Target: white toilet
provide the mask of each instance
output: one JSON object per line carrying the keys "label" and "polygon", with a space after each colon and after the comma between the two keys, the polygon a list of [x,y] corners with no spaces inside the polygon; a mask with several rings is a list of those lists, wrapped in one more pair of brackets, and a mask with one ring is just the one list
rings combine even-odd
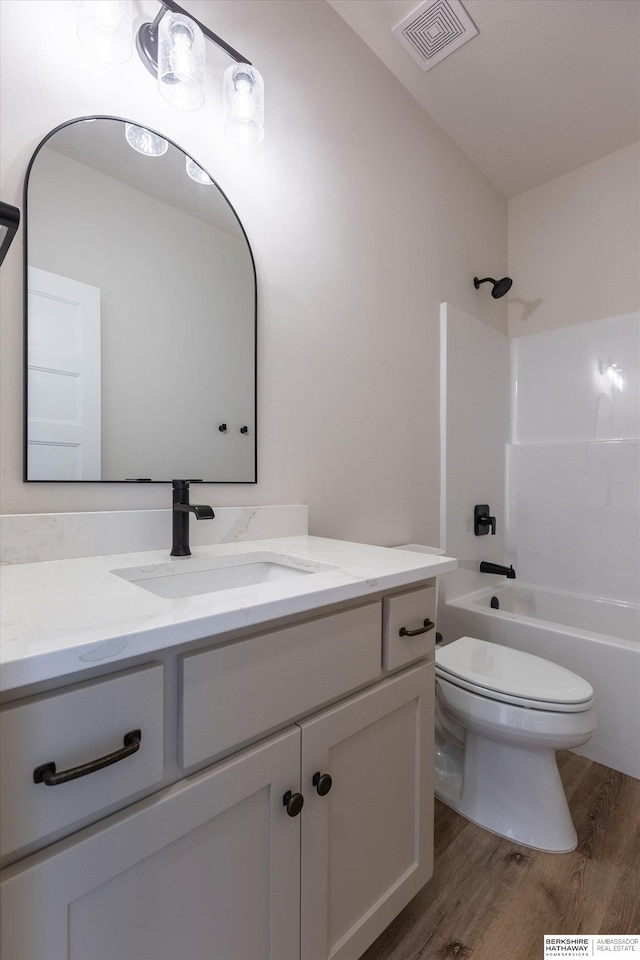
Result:
{"label": "white toilet", "polygon": [[436,796],[463,816],[497,834],[533,848],[551,852],[566,852],[576,848],[577,838],[555,759],[555,751],[585,744],[596,728],[592,686],[582,678],[560,666],[533,655],[474,638],[464,637],[436,649]]}

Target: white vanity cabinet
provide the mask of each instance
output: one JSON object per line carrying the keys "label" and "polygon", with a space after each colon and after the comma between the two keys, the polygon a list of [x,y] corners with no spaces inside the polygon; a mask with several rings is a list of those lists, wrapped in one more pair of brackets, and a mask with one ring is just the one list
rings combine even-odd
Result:
{"label": "white vanity cabinet", "polygon": [[[431,875],[433,840],[433,630],[419,633],[427,642],[396,673],[383,670],[383,601],[375,601],[217,647],[174,654],[179,657],[177,712],[172,718],[183,766],[205,762],[211,752],[212,764],[5,869],[1,880],[2,912],[0,951],[3,960],[331,960],[356,960]],[[407,626],[412,632],[433,616],[431,586],[392,595],[395,614],[406,604]],[[216,710],[223,704],[225,687],[244,689],[244,702],[236,702],[237,726],[226,718],[222,733],[215,731]],[[312,656],[308,674],[292,648],[297,632]],[[244,684],[259,651],[265,662],[252,683]],[[267,737],[261,740],[248,716],[260,716]],[[216,763],[214,754],[236,743],[240,749]],[[322,662],[322,639],[326,642],[327,663]],[[276,658],[270,670],[269,643]],[[283,691],[291,689],[290,705]]]}
{"label": "white vanity cabinet", "polygon": [[299,774],[299,731],[295,727],[234,759],[222,763],[110,818],[107,822],[32,858],[2,884],[3,917],[0,952],[4,960],[217,960],[293,960],[299,955],[299,883],[300,819],[288,817],[282,803],[284,788],[297,789]]}

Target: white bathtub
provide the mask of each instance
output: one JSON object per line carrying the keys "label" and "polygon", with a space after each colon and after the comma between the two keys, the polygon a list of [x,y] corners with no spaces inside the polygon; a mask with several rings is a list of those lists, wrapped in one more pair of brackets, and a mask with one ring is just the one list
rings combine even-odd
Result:
{"label": "white bathtub", "polygon": [[[640,779],[640,608],[635,605],[575,596],[515,583],[501,583],[471,594],[449,600],[441,605],[439,612],[439,629],[446,643],[465,635],[473,636],[537,655],[562,665],[587,679],[594,688],[598,728],[591,741],[575,752]],[[491,609],[491,597],[497,597],[499,609]]]}

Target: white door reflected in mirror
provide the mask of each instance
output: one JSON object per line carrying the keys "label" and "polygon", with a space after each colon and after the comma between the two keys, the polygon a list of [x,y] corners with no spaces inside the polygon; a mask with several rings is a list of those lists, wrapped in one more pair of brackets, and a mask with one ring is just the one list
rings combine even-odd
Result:
{"label": "white door reflected in mirror", "polygon": [[31,266],[28,271],[29,333],[28,350],[28,454],[27,480],[101,480],[101,365],[100,290],[96,287]]}

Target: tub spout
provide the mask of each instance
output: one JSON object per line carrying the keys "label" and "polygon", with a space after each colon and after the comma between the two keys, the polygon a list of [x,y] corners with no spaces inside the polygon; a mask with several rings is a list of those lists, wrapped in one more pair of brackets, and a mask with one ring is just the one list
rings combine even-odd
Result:
{"label": "tub spout", "polygon": [[508,579],[516,579],[516,573],[512,565],[508,567],[501,565],[485,561],[481,561],[479,567],[480,572],[496,574],[505,576]]}

